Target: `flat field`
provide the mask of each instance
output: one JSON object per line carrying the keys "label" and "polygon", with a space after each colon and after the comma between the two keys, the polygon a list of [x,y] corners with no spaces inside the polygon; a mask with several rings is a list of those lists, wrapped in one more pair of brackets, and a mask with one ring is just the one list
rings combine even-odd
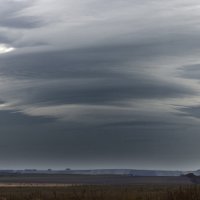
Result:
{"label": "flat field", "polygon": [[188,177],[136,177],[112,175],[100,175],[96,176],[92,175],[71,175],[55,174],[51,175],[37,174],[31,174],[27,175],[21,174],[13,174],[11,175],[0,175],[0,200],[200,200],[200,185],[196,184]]}
{"label": "flat field", "polygon": [[16,186],[18,187],[0,187],[0,199],[3,200],[200,200],[200,186],[194,185],[185,186],[165,185],[159,185],[127,186],[122,186],[116,185],[114,186],[110,185],[100,185],[96,186],[77,186],[59,187],[61,186],[55,187],[34,187],[36,186],[28,187],[24,186],[22,187]]}
{"label": "flat field", "polygon": [[13,174],[7,175],[0,175],[0,185],[13,184],[31,184],[38,185],[45,184],[49,185],[53,184],[62,185],[135,185],[154,184],[158,184],[165,185],[170,184],[170,185],[174,184],[178,185],[187,184],[192,184],[192,180],[188,177],[183,176],[179,177],[139,177],[123,175],[81,175],[59,174]]}

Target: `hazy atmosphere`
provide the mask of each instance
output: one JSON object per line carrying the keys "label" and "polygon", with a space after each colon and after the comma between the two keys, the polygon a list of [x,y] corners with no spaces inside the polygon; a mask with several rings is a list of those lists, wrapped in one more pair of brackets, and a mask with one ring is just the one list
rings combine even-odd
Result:
{"label": "hazy atmosphere", "polygon": [[61,169],[69,168],[80,169],[111,168],[164,169],[200,169],[200,28],[200,2],[196,0],[172,0],[166,1],[152,0],[5,0],[0,0],[0,169],[48,168]]}

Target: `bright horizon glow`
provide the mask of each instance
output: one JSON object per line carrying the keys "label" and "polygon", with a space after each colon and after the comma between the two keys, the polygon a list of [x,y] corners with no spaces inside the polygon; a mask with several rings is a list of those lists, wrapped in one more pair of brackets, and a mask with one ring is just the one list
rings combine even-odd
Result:
{"label": "bright horizon glow", "polygon": [[15,50],[15,48],[14,47],[10,47],[5,44],[0,44],[0,54],[8,53]]}

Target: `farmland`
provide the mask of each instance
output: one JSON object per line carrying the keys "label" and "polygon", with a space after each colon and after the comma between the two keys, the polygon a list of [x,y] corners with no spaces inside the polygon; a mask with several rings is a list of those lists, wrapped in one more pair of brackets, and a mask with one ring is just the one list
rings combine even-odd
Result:
{"label": "farmland", "polygon": [[57,184],[66,185],[64,184],[71,185],[145,185],[149,184],[170,185],[183,185],[192,184],[192,180],[190,177],[184,176],[171,176],[169,177],[165,176],[161,177],[155,176],[139,176],[117,175],[87,175],[59,174],[4,174],[0,175],[0,184]]}
{"label": "farmland", "polygon": [[0,200],[169,200],[185,200],[187,199],[196,200],[200,199],[200,186],[194,183],[191,178],[186,176],[172,177],[135,177],[124,175],[75,175],[53,174],[50,175],[46,174],[8,174],[6,175],[0,175]]}
{"label": "farmland", "polygon": [[158,185],[128,186],[124,186],[100,185],[98,186],[76,186],[62,187],[58,186],[58,187],[26,187],[27,186],[19,187],[0,187],[0,199],[3,200],[200,200],[200,186],[192,185],[188,186],[162,185]]}

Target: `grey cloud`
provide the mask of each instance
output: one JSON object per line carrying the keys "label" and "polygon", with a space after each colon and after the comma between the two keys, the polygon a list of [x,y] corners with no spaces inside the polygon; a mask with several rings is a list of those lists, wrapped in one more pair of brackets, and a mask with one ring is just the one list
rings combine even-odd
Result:
{"label": "grey cloud", "polygon": [[146,79],[143,75],[142,79],[138,80],[133,78],[126,77],[125,79],[119,78],[114,78],[106,80],[102,79],[101,81],[92,81],[90,86],[87,82],[80,82],[79,86],[71,84],[65,83],[59,83],[55,85],[50,85],[46,87],[41,86],[40,88],[36,88],[32,90],[34,94],[29,101],[36,102],[48,102],[54,104],[66,104],[101,104],[112,103],[130,99],[147,99],[145,98],[154,99],[161,99],[165,98],[187,96],[195,93],[188,89],[173,85],[169,83],[165,83],[161,81],[151,80]]}
{"label": "grey cloud", "polygon": [[16,43],[13,43],[16,48],[30,48],[39,47],[39,48],[43,47],[47,47],[50,45],[46,42],[36,41],[20,42],[19,44],[16,40]]}
{"label": "grey cloud", "polygon": [[155,129],[162,129],[164,128],[165,130],[169,128],[175,128],[175,130],[178,126],[178,123],[164,121],[154,120],[154,121],[149,119],[147,120],[134,120],[130,121],[130,120],[125,121],[121,121],[113,123],[108,123],[103,126],[106,127],[115,127],[124,128],[124,127],[128,128],[132,127],[144,129],[154,128]]}
{"label": "grey cloud", "polygon": [[[42,53],[38,54],[29,54],[25,56],[15,56],[5,57],[1,59],[0,71],[2,76],[5,77],[18,80],[27,80],[27,86],[23,83],[22,87],[16,88],[9,94],[13,99],[15,96],[21,96],[22,100],[25,104],[34,103],[44,103],[46,102],[54,104],[104,104],[112,102],[118,102],[122,100],[132,99],[159,98],[157,99],[185,96],[195,94],[196,91],[181,85],[172,81],[174,80],[162,80],[145,72],[146,69],[138,63],[127,64],[127,61],[132,59],[136,53],[136,58],[140,57],[135,49],[131,52],[129,47],[127,48],[118,48],[117,50],[113,48],[97,49],[85,49],[70,51]],[[131,71],[131,73],[127,73],[124,67]]]}
{"label": "grey cloud", "polygon": [[189,163],[199,164],[199,126],[192,117],[200,118],[199,107],[189,106],[175,108],[170,105],[188,102],[191,95],[198,97],[198,89],[187,80],[191,78],[199,79],[199,66],[186,66],[178,70],[173,66],[183,65],[193,59],[198,59],[197,51],[200,47],[197,17],[199,6],[196,10],[197,1],[188,2],[170,1],[163,2],[142,0],[113,1],[94,1],[50,0],[47,8],[46,1],[8,1],[0,0],[1,7],[0,12],[0,42],[16,47],[16,51],[10,54],[0,56],[0,104],[0,152],[1,166],[26,166],[31,164],[31,168],[43,166],[52,167],[106,167],[110,166],[115,168],[126,167],[169,167],[183,166]]}
{"label": "grey cloud", "polygon": [[4,101],[0,99],[0,105],[6,103]]}
{"label": "grey cloud", "polygon": [[13,40],[5,35],[5,33],[0,33],[0,43],[9,43],[13,42]]}
{"label": "grey cloud", "polygon": [[192,65],[188,65],[180,67],[177,71],[177,75],[185,78],[191,79],[195,79],[199,80],[200,78],[200,64],[194,64]]}
{"label": "grey cloud", "polygon": [[8,122],[14,126],[21,126],[25,125],[28,126],[36,124],[39,124],[50,123],[54,121],[54,119],[49,117],[41,117],[27,116],[20,112],[12,110],[13,111],[8,111],[4,110],[3,112],[1,109],[0,114],[1,121],[0,124],[2,127],[9,124],[7,124]]}
{"label": "grey cloud", "polygon": [[[8,127],[6,123],[1,125],[0,156],[2,160],[2,166],[7,166],[12,163],[12,166],[20,165],[19,167],[29,166],[30,162],[32,167],[40,168],[42,166],[58,167],[60,168],[69,167],[76,168],[77,166],[82,167],[94,166],[99,167],[113,166],[112,162],[118,167],[131,167],[136,162],[152,168],[151,163],[156,162],[158,158],[162,163],[157,163],[157,167],[170,167],[170,165],[177,165],[181,163],[185,160],[193,162],[199,155],[192,153],[200,148],[198,144],[199,139],[198,134],[187,133],[185,126],[171,129],[161,128],[159,125],[162,120],[157,120],[158,127],[153,125],[151,129],[135,126],[124,126],[100,127],[79,125],[78,123],[58,122],[55,123],[51,122],[40,123],[36,118],[26,116],[20,117],[21,113],[15,113],[13,117],[13,112],[0,111],[0,116],[5,117],[10,123]],[[9,120],[9,118],[14,119],[18,118],[18,124],[13,120]],[[190,140],[192,135],[195,141]],[[199,131],[194,129],[194,132]],[[171,161],[169,165],[169,160]]]}
{"label": "grey cloud", "polygon": [[0,27],[15,28],[26,28],[24,29],[35,28],[41,26],[43,23],[41,18],[36,16],[30,17],[32,16],[20,16],[21,12],[25,9],[28,8],[33,5],[34,1],[31,2],[27,1],[16,1],[10,0],[6,1],[2,0],[0,2],[2,8],[0,12]]}
{"label": "grey cloud", "polygon": [[196,118],[200,118],[200,106],[185,106],[183,107],[179,107],[176,109],[180,111],[183,112],[178,115],[182,116],[187,116]]}
{"label": "grey cloud", "polygon": [[1,27],[18,28],[26,28],[24,29],[36,28],[42,26],[43,24],[42,20],[36,17],[31,17],[25,16],[27,17],[13,17],[2,19],[0,21],[0,25]]}

